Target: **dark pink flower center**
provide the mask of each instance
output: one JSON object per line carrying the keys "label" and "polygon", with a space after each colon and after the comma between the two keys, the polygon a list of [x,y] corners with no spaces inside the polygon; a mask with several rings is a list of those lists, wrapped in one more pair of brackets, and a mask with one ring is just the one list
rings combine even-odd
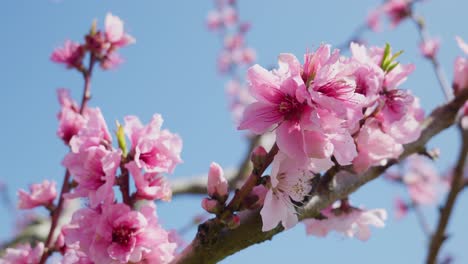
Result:
{"label": "dark pink flower center", "polygon": [[303,109],[304,104],[300,103],[293,97],[289,95],[285,95],[282,102],[279,105],[279,112],[283,115],[285,120],[299,120]]}
{"label": "dark pink flower center", "polygon": [[113,229],[112,234],[112,242],[116,243],[123,246],[127,245],[130,241],[133,235],[134,235],[135,229],[124,226],[120,226],[118,227]]}
{"label": "dark pink flower center", "polygon": [[149,165],[154,166],[159,163],[158,156],[159,155],[157,155],[159,151],[157,148],[153,147],[149,152],[141,153],[139,159]]}
{"label": "dark pink flower center", "polygon": [[319,87],[315,90],[329,97],[331,97],[339,99],[348,99],[353,95],[355,88],[344,81],[340,80],[336,81],[327,82]]}

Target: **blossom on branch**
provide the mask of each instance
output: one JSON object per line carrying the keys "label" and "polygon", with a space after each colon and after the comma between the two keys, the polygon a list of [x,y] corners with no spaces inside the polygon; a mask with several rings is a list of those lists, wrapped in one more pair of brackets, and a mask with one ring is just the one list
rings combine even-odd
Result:
{"label": "blossom on branch", "polygon": [[46,206],[50,205],[57,196],[56,183],[48,181],[49,180],[45,180],[40,184],[32,184],[30,187],[30,193],[28,193],[24,190],[20,189],[17,194],[19,199],[18,208],[23,209],[31,209],[35,207],[42,206],[42,205]]}
{"label": "blossom on branch", "polygon": [[354,237],[362,241],[366,241],[371,237],[370,226],[374,226],[382,229],[385,225],[384,221],[387,219],[387,212],[383,209],[378,209],[368,210],[352,207],[348,207],[344,209],[338,207],[338,208],[329,207],[321,212],[325,219],[307,219],[303,221],[306,227],[306,231],[308,235],[323,237],[327,236],[329,232],[334,231],[342,234],[350,238]]}

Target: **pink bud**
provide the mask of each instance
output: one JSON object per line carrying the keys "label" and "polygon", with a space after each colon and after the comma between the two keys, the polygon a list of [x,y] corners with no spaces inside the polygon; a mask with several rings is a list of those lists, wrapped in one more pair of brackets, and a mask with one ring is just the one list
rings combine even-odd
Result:
{"label": "pink bud", "polygon": [[208,175],[208,184],[207,188],[209,196],[215,198],[220,201],[223,202],[227,199],[228,191],[228,183],[226,179],[225,179],[223,175],[223,171],[219,164],[212,162],[210,166],[210,169]]}
{"label": "pink bud", "polygon": [[204,198],[202,201],[202,208],[206,210],[208,213],[212,213],[215,214],[219,212],[219,202],[216,200],[209,198]]}
{"label": "pink bud", "polygon": [[251,160],[253,163],[255,167],[261,166],[263,163],[267,154],[267,152],[264,147],[260,146],[258,146],[252,151],[251,156]]}
{"label": "pink bud", "polygon": [[430,39],[426,41],[421,43],[419,47],[421,52],[423,56],[430,59],[435,57],[438,50],[439,50],[440,44],[440,40],[438,39]]}

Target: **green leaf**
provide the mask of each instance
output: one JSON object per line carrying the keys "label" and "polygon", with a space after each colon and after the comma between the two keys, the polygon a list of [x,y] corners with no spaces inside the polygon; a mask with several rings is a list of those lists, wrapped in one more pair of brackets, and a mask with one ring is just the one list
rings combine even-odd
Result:
{"label": "green leaf", "polygon": [[125,135],[123,126],[117,121],[116,122],[117,128],[116,135],[119,147],[122,151],[122,156],[125,158],[127,155],[127,149]]}

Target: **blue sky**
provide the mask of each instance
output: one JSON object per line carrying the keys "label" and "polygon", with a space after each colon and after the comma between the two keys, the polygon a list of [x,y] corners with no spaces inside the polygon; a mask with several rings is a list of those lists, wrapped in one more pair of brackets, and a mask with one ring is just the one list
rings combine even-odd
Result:
{"label": "blue sky", "polygon": [[[81,76],[49,61],[50,52],[68,38],[79,42],[94,18],[102,26],[105,14],[109,11],[123,18],[129,31],[137,40],[136,44],[121,51],[126,61],[118,70],[106,72],[97,71],[93,78],[91,106],[100,106],[109,125],[129,114],[137,115],[146,122],[155,113],[161,113],[165,120],[164,127],[181,135],[184,145],[182,156],[184,160],[172,177],[189,176],[206,172],[211,161],[215,161],[228,168],[239,163],[246,147],[242,134],[236,130],[230,119],[224,92],[225,78],[216,73],[216,58],[220,45],[218,38],[205,29],[204,20],[212,5],[212,0],[187,1],[91,1],[4,0],[0,4],[0,23],[2,30],[0,69],[2,98],[0,109],[3,119],[0,135],[2,149],[0,153],[0,179],[8,184],[10,198],[15,199],[15,190],[46,178],[60,181],[64,171],[60,163],[68,148],[55,136],[57,126],[56,115],[59,108],[55,94],[57,87],[70,88],[74,97],[79,98],[83,86]],[[274,64],[279,53],[290,52],[300,57],[308,49],[313,49],[323,42],[338,46],[362,22],[369,10],[382,1],[373,0],[347,1],[312,1],[302,0],[280,1],[258,0],[254,1],[238,0],[242,18],[251,22],[253,27],[248,36],[248,43],[257,50],[259,64],[267,66]],[[222,262],[235,263],[259,261],[273,263],[291,261],[336,263],[346,261],[353,263],[419,263],[424,259],[427,247],[425,238],[412,215],[402,221],[394,221],[391,213],[385,229],[373,230],[373,237],[366,243],[333,235],[323,240],[306,236],[302,225],[275,237],[273,241],[254,246]],[[399,58],[402,63],[414,62],[417,68],[403,86],[421,98],[422,105],[428,110],[442,103],[444,99],[429,63],[419,56],[417,45],[419,41],[415,26],[407,20],[395,30],[377,34],[369,32],[364,35],[370,44],[381,45],[388,41],[397,50],[404,49],[405,53]],[[432,0],[417,6],[417,12],[430,19],[426,21],[432,35],[442,38],[440,60],[450,81],[454,57],[460,54],[453,37],[458,34],[468,41],[468,29],[464,23],[468,2],[462,0],[444,1]],[[466,227],[468,195],[462,194],[449,228],[453,236],[445,245],[444,252],[453,253],[459,264],[468,262]],[[177,228],[187,223],[194,214],[201,212],[200,197],[176,197],[172,203],[159,205],[159,215],[167,228]],[[374,208],[386,208],[391,210],[393,198],[404,191],[381,180],[377,180],[364,187],[351,197],[354,204]],[[442,155],[438,163],[442,171],[456,157],[458,148],[455,131],[449,131],[431,141],[430,146],[440,147]],[[14,214],[0,206],[0,238],[7,238],[13,224]],[[428,207],[424,211],[433,227],[437,209]],[[193,232],[185,236],[188,241],[193,236]]]}

